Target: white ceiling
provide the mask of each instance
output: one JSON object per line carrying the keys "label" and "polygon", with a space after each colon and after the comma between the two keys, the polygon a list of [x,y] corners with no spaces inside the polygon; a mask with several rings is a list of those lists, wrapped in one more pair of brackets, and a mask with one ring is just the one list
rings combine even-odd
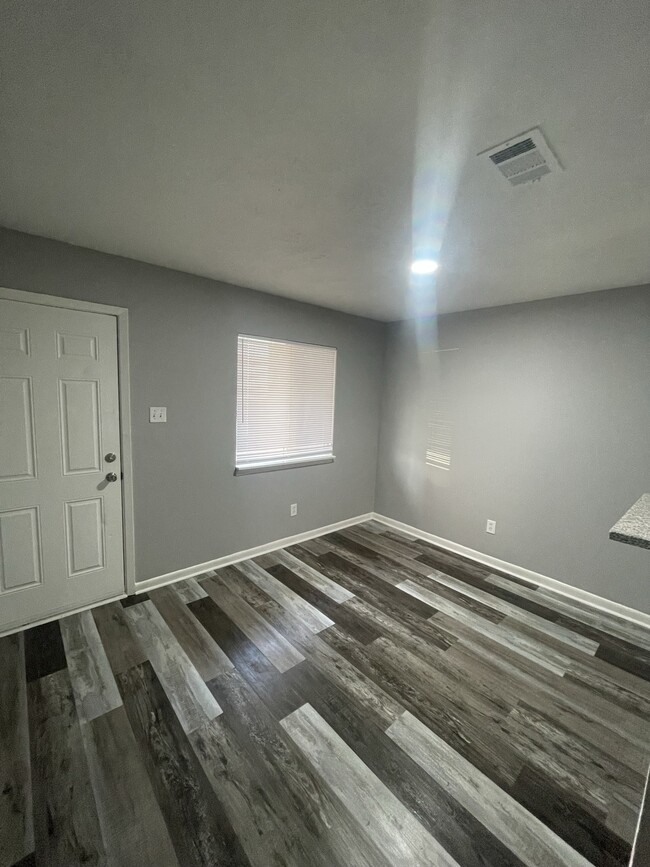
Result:
{"label": "white ceiling", "polygon": [[[650,3],[646,0],[547,0],[538,3],[507,0],[154,0],[0,0],[0,225],[377,318],[392,319],[436,309],[448,312],[650,281]],[[479,151],[539,124],[567,170],[521,188],[511,188]],[[440,259],[437,279],[411,279],[407,269],[414,250]]]}

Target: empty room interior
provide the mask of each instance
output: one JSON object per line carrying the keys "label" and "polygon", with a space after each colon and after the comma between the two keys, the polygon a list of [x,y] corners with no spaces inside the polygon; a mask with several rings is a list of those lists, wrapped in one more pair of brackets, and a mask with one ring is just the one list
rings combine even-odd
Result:
{"label": "empty room interior", "polygon": [[0,867],[650,867],[650,88],[650,6],[646,0],[553,0],[538,4],[508,0],[220,0],[216,2],[0,0]]}

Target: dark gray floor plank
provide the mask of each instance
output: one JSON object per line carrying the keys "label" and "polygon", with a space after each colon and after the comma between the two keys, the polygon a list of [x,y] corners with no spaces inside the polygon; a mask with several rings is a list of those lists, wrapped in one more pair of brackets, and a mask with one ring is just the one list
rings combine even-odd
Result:
{"label": "dark gray floor plank", "polygon": [[248,860],[233,830],[231,825],[187,739],[182,727],[150,663],[145,663],[117,676],[127,714],[180,863],[184,867],[196,865],[249,865]]}
{"label": "dark gray floor plank", "polygon": [[78,719],[71,685],[67,670],[61,669],[53,673],[34,680],[28,685],[28,699],[33,793],[36,864],[51,867],[71,867],[75,865],[104,865],[108,863],[104,847]]}
{"label": "dark gray floor plank", "polygon": [[583,805],[555,785],[553,780],[535,769],[524,767],[512,791],[513,797],[528,810],[597,867],[628,867],[632,846],[607,828],[603,816],[595,817],[593,811],[585,809]]}
{"label": "dark gray floor plank", "polygon": [[144,648],[136,641],[128,624],[128,620],[124,608],[117,602],[94,608],[92,613],[107,656],[114,674],[119,674],[134,666],[145,662],[147,658]]}
{"label": "dark gray floor plank", "polygon": [[173,845],[145,767],[144,761],[130,725],[124,707],[121,706],[82,725],[81,730],[102,836],[110,867],[180,867]]}
{"label": "dark gray floor plank", "polygon": [[26,677],[28,683],[35,680],[66,668],[67,663],[58,620],[28,629],[24,631]]}
{"label": "dark gray floor plank", "polygon": [[34,850],[34,833],[32,813],[32,792],[29,739],[27,696],[23,634],[15,634],[0,639],[0,867],[7,867],[31,855]]}

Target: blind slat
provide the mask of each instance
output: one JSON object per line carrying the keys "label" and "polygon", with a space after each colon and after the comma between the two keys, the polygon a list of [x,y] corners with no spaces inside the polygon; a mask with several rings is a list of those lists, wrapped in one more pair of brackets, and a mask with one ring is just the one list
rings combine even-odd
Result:
{"label": "blind slat", "polygon": [[239,335],[238,340],[236,452],[236,467],[259,463],[304,458],[332,456],[336,359],[336,348]]}

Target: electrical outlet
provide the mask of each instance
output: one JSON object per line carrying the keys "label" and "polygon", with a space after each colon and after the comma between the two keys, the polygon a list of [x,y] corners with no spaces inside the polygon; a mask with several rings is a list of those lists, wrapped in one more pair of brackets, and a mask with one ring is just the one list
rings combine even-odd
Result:
{"label": "electrical outlet", "polygon": [[290,516],[294,517],[297,516],[298,510],[298,505],[295,503],[290,505]]}
{"label": "electrical outlet", "polygon": [[150,407],[150,412],[149,419],[150,423],[167,423],[167,407]]}
{"label": "electrical outlet", "polygon": [[486,525],[486,532],[490,534],[495,534],[496,532],[496,521],[491,519],[488,519]]}

